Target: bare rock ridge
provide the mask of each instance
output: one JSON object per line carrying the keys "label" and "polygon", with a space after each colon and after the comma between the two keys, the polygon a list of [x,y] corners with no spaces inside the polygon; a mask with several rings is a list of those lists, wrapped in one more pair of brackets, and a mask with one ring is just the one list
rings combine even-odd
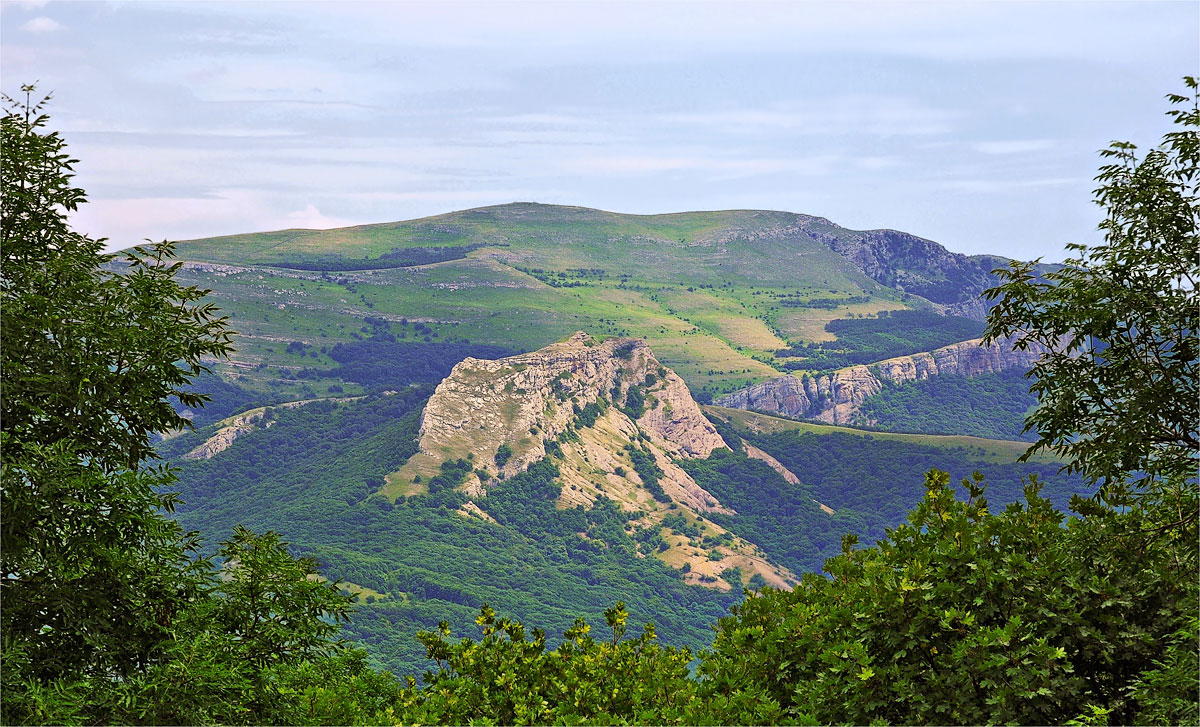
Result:
{"label": "bare rock ridge", "polygon": [[1026,350],[1014,350],[1009,341],[998,341],[985,346],[979,338],[943,347],[930,352],[898,357],[873,364],[852,366],[826,375],[814,377],[781,376],[720,397],[713,402],[721,406],[781,414],[793,417],[814,419],[834,424],[851,423],[858,409],[866,398],[881,391],[885,382],[900,384],[940,375],[974,376],[1014,369],[1029,370],[1045,352],[1045,348],[1031,347]]}
{"label": "bare rock ridge", "polygon": [[[469,459],[475,468],[460,487],[471,500],[463,515],[488,519],[488,489],[548,457],[559,469],[559,508],[591,507],[603,496],[634,516],[633,527],[657,527],[668,514],[679,514],[716,537],[726,530],[704,516],[710,513],[736,514],[693,480],[678,463],[682,459],[703,458],[727,444],[699,408],[682,379],[657,361],[642,340],[621,338],[598,341],[582,332],[537,351],[497,360],[468,358],[457,364],[435,390],[422,415],[418,453],[388,478],[385,493],[416,495],[447,460]],[[747,579],[758,572],[770,583],[784,588],[794,582],[794,575],[769,563],[756,545],[731,535],[718,549],[720,559],[681,536],[666,537],[668,547],[653,554],[676,569],[691,564],[684,578],[689,582],[725,589],[730,586],[717,576],[727,568],[739,567]]]}
{"label": "bare rock ridge", "polygon": [[578,410],[603,398],[614,401],[627,395],[631,387],[645,388],[646,407],[636,424],[656,445],[673,456],[705,457],[726,444],[701,412],[681,378],[658,363],[642,340],[614,338],[599,343],[581,331],[566,340],[533,352],[497,360],[468,358],[456,365],[435,391],[422,415],[420,453],[442,457],[472,452],[484,462],[493,461],[500,445],[508,445],[512,454],[499,471],[507,476],[519,472],[546,455],[545,440],[561,435],[576,418]]}

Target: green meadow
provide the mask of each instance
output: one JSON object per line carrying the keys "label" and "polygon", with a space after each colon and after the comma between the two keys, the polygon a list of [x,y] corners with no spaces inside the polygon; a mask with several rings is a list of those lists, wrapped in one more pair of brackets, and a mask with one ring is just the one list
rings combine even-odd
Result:
{"label": "green meadow", "polygon": [[[783,212],[736,211],[637,216],[566,207],[520,204],[458,212],[420,220],[328,230],[288,230],[186,241],[178,244],[179,257],[187,262],[182,278],[212,290],[212,298],[228,312],[239,335],[234,361],[222,371],[251,388],[288,386],[294,367],[332,368],[333,362],[319,350],[366,335],[367,318],[416,321],[428,325],[430,342],[458,340],[532,351],[580,329],[598,336],[634,336],[646,339],[663,362],[678,371],[696,392],[724,393],[780,374],[776,351],[808,342],[831,340],[823,324],[840,317],[869,317],[882,310],[929,307],[928,301],[879,285],[812,235],[811,230],[850,232],[815,218]],[[302,362],[285,352],[293,340],[315,347]],[[429,264],[397,266],[417,254],[453,258]]]}

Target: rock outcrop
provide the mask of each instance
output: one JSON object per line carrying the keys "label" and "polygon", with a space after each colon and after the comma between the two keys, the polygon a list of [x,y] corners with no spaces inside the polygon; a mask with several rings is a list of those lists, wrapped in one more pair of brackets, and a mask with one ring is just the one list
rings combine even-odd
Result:
{"label": "rock outcrop", "polygon": [[449,457],[462,457],[470,453],[482,464],[493,463],[502,444],[512,453],[498,469],[498,474],[509,476],[546,456],[545,441],[555,439],[574,423],[581,409],[600,401],[623,401],[632,387],[637,387],[647,403],[636,425],[656,446],[676,457],[706,457],[716,448],[727,446],[692,398],[684,382],[674,372],[662,367],[642,340],[613,338],[600,343],[581,331],[566,340],[533,352],[497,360],[468,358],[456,365],[432,396],[422,416],[419,458],[440,462]]}
{"label": "rock outcrop", "polygon": [[[657,527],[669,513],[702,524],[714,538],[727,531],[704,516],[714,513],[737,515],[692,479],[678,461],[705,457],[727,444],[699,408],[682,379],[657,361],[642,340],[615,338],[601,342],[582,332],[537,351],[497,360],[465,359],[439,384],[422,415],[418,453],[388,478],[385,493],[418,495],[428,478],[436,475],[446,460],[469,459],[475,468],[460,487],[472,502],[461,511],[469,516],[487,519],[488,489],[548,456],[558,468],[559,508],[590,507],[604,497],[633,515],[632,527]],[[767,562],[760,549],[742,538],[731,536],[720,545],[707,548],[685,537],[671,536],[654,555],[677,569],[688,563],[687,581],[725,590],[730,585],[717,576],[727,568],[740,567],[747,578],[759,572],[770,584],[785,588],[794,582],[794,575]]]}
{"label": "rock outcrop", "polygon": [[885,382],[899,384],[940,375],[974,376],[1014,369],[1029,370],[1046,350],[1035,346],[1025,350],[1014,350],[1007,340],[984,345],[979,338],[943,347],[930,352],[898,357],[873,364],[853,366],[826,375],[813,377],[781,376],[718,398],[714,403],[727,407],[761,411],[840,424],[850,423],[858,409],[866,398],[881,391]]}

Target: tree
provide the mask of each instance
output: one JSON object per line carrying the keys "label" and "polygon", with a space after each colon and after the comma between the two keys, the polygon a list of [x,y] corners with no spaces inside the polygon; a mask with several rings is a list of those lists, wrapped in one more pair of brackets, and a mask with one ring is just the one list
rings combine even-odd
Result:
{"label": "tree", "polygon": [[1200,246],[1196,223],[1200,207],[1198,82],[1188,78],[1191,97],[1169,95],[1180,130],[1167,134],[1161,146],[1138,160],[1131,144],[1117,143],[1105,152],[1095,199],[1106,209],[1105,244],[1092,249],[1073,245],[1079,256],[1043,278],[1034,277],[1034,263],[1015,263],[987,295],[999,301],[988,318],[987,339],[1012,336],[1018,349],[1038,344],[1052,349],[1031,372],[1040,405],[1027,423],[1039,436],[1028,454],[1047,448],[1101,487],[1098,498],[1072,501],[1078,517],[1065,518],[1042,498],[1032,480],[1025,501],[992,514],[979,479],[962,483],[971,498],[957,503],[944,472],[928,474],[926,499],[876,547],[855,550],[853,537],[825,567],[831,578],[809,575],[792,593],[763,589],[721,621],[713,648],[701,664],[701,697],[753,693],[779,704],[787,718],[831,723],[1200,723],[1200,640],[1198,634],[1197,432],[1200,426],[1196,377]]}
{"label": "tree", "polygon": [[1195,492],[1200,436],[1200,389],[1197,385],[1199,310],[1197,284],[1200,280],[1200,116],[1196,78],[1186,78],[1190,96],[1167,96],[1178,108],[1169,112],[1179,129],[1165,135],[1162,144],[1139,159],[1135,145],[1117,141],[1101,154],[1112,162],[1101,167],[1094,200],[1105,209],[1104,243],[1095,247],[1069,245],[1076,254],[1059,270],[1035,278],[1032,263],[1014,262],[1010,268],[995,271],[1004,282],[983,295],[998,302],[990,314],[985,336],[989,341],[1011,336],[1019,350],[1038,343],[1052,350],[1029,373],[1040,404],[1025,425],[1039,436],[1028,455],[1046,448],[1065,458],[1070,468],[1103,485],[1104,496],[1122,502],[1145,491],[1185,488]]}
{"label": "tree", "polygon": [[0,347],[2,440],[3,628],[5,646],[23,649],[38,679],[69,671],[123,675],[138,667],[167,632],[169,619],[200,588],[197,573],[189,563],[196,542],[158,512],[173,507],[174,497],[159,493],[173,480],[166,468],[150,466],[152,434],[187,425],[166,400],[171,395],[190,407],[203,400],[185,388],[190,376],[204,370],[201,357],[225,355],[231,335],[211,304],[195,304],[206,292],[175,283],[170,244],[133,250],[117,268],[115,256],[102,253],[103,242],[69,230],[66,216],[86,200],[83,191],[71,185],[73,160],[57,132],[46,132],[45,100],[31,104],[27,86],[25,102],[5,97],[6,110],[0,125],[3,160],[2,237],[0,241],[0,296],[4,345]]}
{"label": "tree", "polygon": [[522,623],[498,616],[485,604],[476,620],[484,636],[478,643],[467,638],[455,643],[448,641],[449,629],[443,622],[438,631],[419,634],[429,657],[437,661],[439,669],[426,673],[423,687],[411,679],[398,705],[403,722],[423,724],[547,724],[696,723],[692,713],[695,685],[688,675],[689,651],[658,646],[653,626],[648,624],[636,638],[625,639],[628,614],[621,602],[604,612],[610,636],[600,639],[591,637],[591,627],[580,618],[564,635],[564,641],[555,649],[547,650],[546,633],[535,628],[530,639]]}
{"label": "tree", "polygon": [[908,519],[874,547],[856,550],[857,539],[848,535],[841,555],[826,562],[829,578],[809,573],[794,591],[763,590],[752,594],[719,624],[716,641],[701,663],[700,699],[741,695],[779,704],[786,719],[827,723],[990,724],[994,723],[1057,724],[1097,711],[1116,723],[1196,723],[1195,556],[1181,558],[1179,542],[1152,530],[1147,511],[1100,508],[1085,518],[1066,518],[1039,495],[1036,480],[1026,488],[1026,504],[1015,503],[994,514],[989,508],[981,476],[962,482],[970,498],[958,502],[946,474],[935,470],[926,475],[927,494]]}
{"label": "tree", "polygon": [[[71,182],[73,163],[59,134],[46,131],[45,99],[33,104],[29,85],[23,102],[4,96],[5,111],[0,123],[2,162],[2,236],[0,242],[0,529],[3,719],[5,723],[272,722],[306,686],[304,665],[341,656],[334,635],[349,605],[336,585],[315,581],[315,562],[293,558],[276,533],[256,535],[240,528],[220,549],[226,580],[210,558],[198,556],[199,539],[167,517],[175,503],[172,470],[154,462],[153,436],[190,425],[170,404],[171,397],[192,409],[207,399],[187,387],[192,377],[207,370],[202,361],[229,353],[232,333],[203,290],[178,283],[170,243],[138,247],[120,257],[102,252],[104,242],[70,230],[66,219],[86,198]],[[343,659],[324,667],[357,681],[362,665]]]}

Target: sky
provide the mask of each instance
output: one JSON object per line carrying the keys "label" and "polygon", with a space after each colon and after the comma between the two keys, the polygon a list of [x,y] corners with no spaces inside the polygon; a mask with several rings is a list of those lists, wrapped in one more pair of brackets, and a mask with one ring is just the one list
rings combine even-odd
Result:
{"label": "sky", "polygon": [[0,86],[11,96],[26,82],[54,95],[48,111],[78,161],[76,181],[90,199],[71,220],[78,231],[108,239],[111,250],[140,242],[299,227],[322,228],[408,219],[515,200],[576,205],[637,214],[719,209],[776,209],[822,216],[851,229],[894,228],[932,239],[957,252],[1061,260],[1065,243],[1096,243],[1102,211],[1091,202],[1100,150],[1116,139],[1153,147],[1170,128],[1164,95],[1183,90],[1182,76],[1200,74],[1200,2],[1176,2],[412,2],[408,3],[4,2],[0,6]]}

